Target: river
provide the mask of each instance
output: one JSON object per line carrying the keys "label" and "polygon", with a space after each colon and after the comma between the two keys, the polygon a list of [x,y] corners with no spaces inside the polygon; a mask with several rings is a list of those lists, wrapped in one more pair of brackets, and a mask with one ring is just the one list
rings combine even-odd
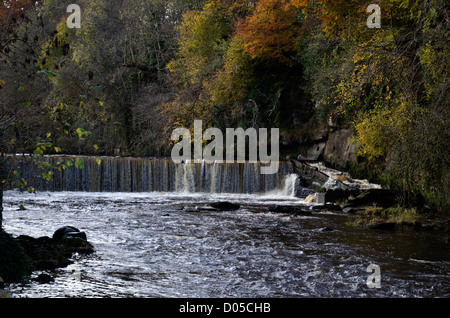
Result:
{"label": "river", "polygon": [[[56,297],[113,298],[137,297],[366,297],[450,297],[450,247],[431,231],[381,231],[361,229],[348,225],[348,216],[340,212],[314,212],[309,216],[291,215],[269,212],[268,207],[275,204],[299,205],[304,201],[285,192],[258,194],[235,194],[172,192],[40,192],[35,195],[11,190],[4,194],[4,229],[14,235],[51,236],[56,229],[65,225],[72,225],[87,233],[88,240],[95,246],[95,253],[88,256],[74,255],[74,264],[51,273],[56,282],[48,284],[31,283],[10,286],[13,297]],[[206,204],[217,201],[227,201],[241,204],[240,210],[232,211],[214,211],[202,209]],[[366,270],[372,263],[380,268],[380,288],[369,288],[367,281],[372,272]],[[22,204],[27,210],[17,209]]]}
{"label": "river", "polygon": [[[317,211],[307,216],[271,213],[269,207],[275,205],[305,205],[304,200],[311,190],[303,187],[290,162],[281,162],[277,174],[265,175],[260,173],[261,163],[185,163],[176,165],[168,158],[128,158],[102,157],[100,162],[94,157],[82,157],[84,169],[57,169],[51,183],[44,183],[32,177],[40,172],[25,164],[17,165],[20,172],[38,191],[36,195],[12,190],[6,191],[4,197],[4,229],[13,235],[50,236],[60,227],[69,225],[85,231],[96,252],[88,256],[74,255],[74,264],[50,274],[56,278],[52,284],[11,285],[13,297],[284,297],[450,297],[450,246],[432,231],[379,231],[356,228],[348,224],[349,216],[342,212]],[[234,211],[214,211],[203,208],[216,201],[227,201],[239,204],[240,208]],[[58,168],[62,161],[76,161],[72,156],[51,156],[46,159]],[[369,288],[371,282],[377,282],[371,275],[378,274],[373,268],[378,268],[379,288]]]}

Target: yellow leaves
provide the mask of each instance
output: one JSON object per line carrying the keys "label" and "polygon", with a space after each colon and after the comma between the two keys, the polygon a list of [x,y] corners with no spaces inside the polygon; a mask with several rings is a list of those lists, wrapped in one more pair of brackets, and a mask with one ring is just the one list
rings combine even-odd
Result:
{"label": "yellow leaves", "polygon": [[361,113],[355,121],[354,125],[356,132],[355,140],[360,144],[359,155],[367,157],[370,160],[374,160],[380,157],[386,156],[393,148],[397,144],[402,143],[410,128],[412,128],[410,124],[415,117],[419,116],[424,110],[417,107],[413,107],[406,102],[405,98],[399,98],[392,107],[380,107],[368,112]]}
{"label": "yellow leaves", "polygon": [[373,160],[386,154],[387,150],[392,139],[389,138],[388,120],[391,115],[391,111],[385,110],[374,113],[366,113],[360,117],[359,122],[355,125],[356,131],[356,140],[361,147],[359,148],[358,153],[359,155],[367,157],[369,160]]}
{"label": "yellow leaves", "polygon": [[428,80],[427,86],[429,95],[433,92],[433,88],[439,83],[445,83],[448,79],[448,68],[442,66],[442,61],[448,61],[450,58],[449,50],[439,47],[435,47],[430,41],[419,51],[418,55],[420,59],[421,64],[424,66]]}

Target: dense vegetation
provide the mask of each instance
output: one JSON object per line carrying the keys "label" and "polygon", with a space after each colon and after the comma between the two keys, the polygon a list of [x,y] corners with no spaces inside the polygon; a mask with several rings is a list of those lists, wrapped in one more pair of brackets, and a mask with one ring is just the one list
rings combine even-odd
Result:
{"label": "dense vegetation", "polygon": [[[284,144],[300,144],[306,140],[313,129],[322,125],[351,128],[355,133],[354,141],[360,146],[358,162],[351,168],[373,175],[403,192],[405,203],[423,196],[429,204],[441,210],[449,208],[449,98],[448,94],[449,28],[448,5],[445,0],[388,0],[381,3],[381,28],[367,28],[367,1],[345,0],[206,0],[40,0],[2,0],[0,4],[0,124],[1,152],[60,152],[76,154],[154,156],[169,155],[171,130],[180,126],[191,127],[194,119],[203,119],[204,126],[227,127],[280,127]],[[81,28],[68,29],[66,7],[77,2],[81,8]]]}

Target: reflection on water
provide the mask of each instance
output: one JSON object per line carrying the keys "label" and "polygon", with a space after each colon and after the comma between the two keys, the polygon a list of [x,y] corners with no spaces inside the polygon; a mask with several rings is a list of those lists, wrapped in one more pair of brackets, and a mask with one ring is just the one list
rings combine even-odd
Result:
{"label": "reflection on water", "polygon": [[[8,191],[5,195],[4,227],[12,235],[49,236],[60,226],[72,225],[87,233],[88,239],[96,248],[96,253],[86,257],[74,256],[75,263],[52,274],[56,276],[55,282],[50,284],[33,284],[12,287],[14,297],[450,297],[450,248],[431,233],[423,232],[383,232],[353,228],[346,225],[347,218],[343,213],[315,212],[310,216],[295,216],[268,212],[268,206],[275,204],[300,204],[300,199],[277,195],[272,196],[162,193],[97,193],[61,192],[32,195]],[[201,210],[205,204],[219,200],[239,203],[242,207],[238,211],[222,212]],[[370,264],[377,264],[381,270],[381,289],[369,289],[366,283],[370,273],[365,271]],[[19,204],[24,205],[27,210],[18,210]]]}

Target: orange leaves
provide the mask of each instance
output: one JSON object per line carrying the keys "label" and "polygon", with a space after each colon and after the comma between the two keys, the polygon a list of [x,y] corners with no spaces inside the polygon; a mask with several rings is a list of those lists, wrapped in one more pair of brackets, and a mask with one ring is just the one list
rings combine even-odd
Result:
{"label": "orange leaves", "polygon": [[292,64],[291,53],[295,51],[296,40],[301,33],[301,29],[297,24],[297,18],[295,12],[295,8],[288,6],[286,1],[274,0],[260,0],[252,14],[246,19],[237,23],[236,30],[236,35],[242,39],[245,52],[249,54],[254,59],[260,60],[275,59],[287,64]]}
{"label": "orange leaves", "polygon": [[27,0],[4,0],[0,6],[0,24],[3,26],[1,27],[18,24],[21,20],[25,18],[27,11],[34,8],[43,1]]}
{"label": "orange leaves", "polygon": [[6,38],[15,31],[21,22],[28,19],[27,12],[32,9],[37,7],[43,0],[5,0],[0,3],[0,48],[3,48],[4,42],[8,39]]}

